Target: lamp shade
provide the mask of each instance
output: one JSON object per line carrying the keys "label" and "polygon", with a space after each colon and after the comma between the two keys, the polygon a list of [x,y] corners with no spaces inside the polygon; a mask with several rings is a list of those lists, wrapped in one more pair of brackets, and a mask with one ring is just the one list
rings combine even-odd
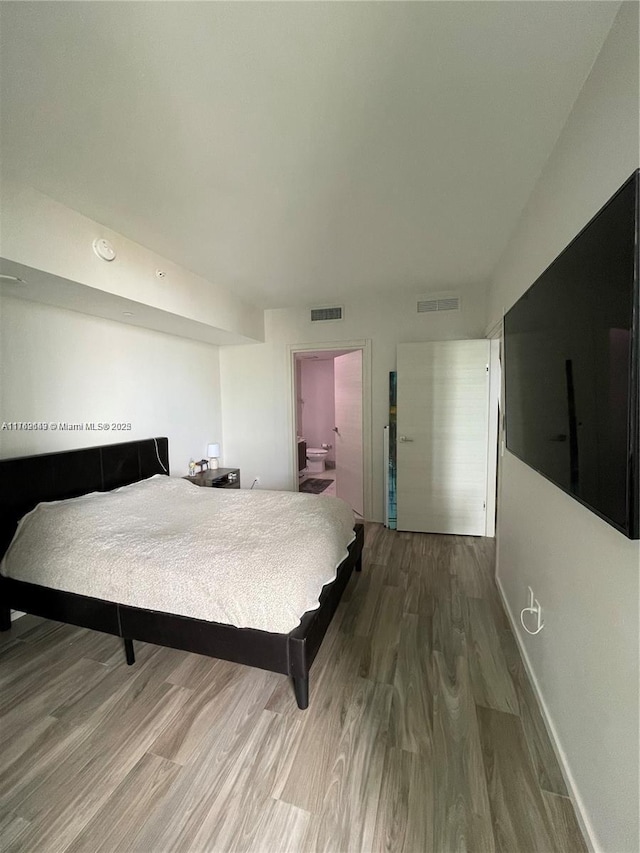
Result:
{"label": "lamp shade", "polygon": [[218,458],[220,455],[220,447],[218,443],[210,443],[207,448],[207,456],[210,458]]}

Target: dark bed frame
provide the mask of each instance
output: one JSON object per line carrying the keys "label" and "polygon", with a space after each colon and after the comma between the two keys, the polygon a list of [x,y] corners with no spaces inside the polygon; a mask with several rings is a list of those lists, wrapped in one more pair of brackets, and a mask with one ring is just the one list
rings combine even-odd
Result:
{"label": "dark bed frame", "polygon": [[[348,555],[338,568],[336,579],[323,588],[318,609],[303,614],[299,627],[287,634],[271,633],[148,610],[76,594],[0,576],[0,631],[10,630],[12,609],[122,637],[128,664],[134,663],[133,639],[223,659],[291,676],[299,709],[308,708],[309,671],[353,570],[361,571],[363,524],[355,524],[356,538],[350,546]],[[20,519],[40,502],[72,498],[95,491],[107,491],[169,471],[167,438],[156,438],[39,455],[0,460],[0,559],[8,548]]]}

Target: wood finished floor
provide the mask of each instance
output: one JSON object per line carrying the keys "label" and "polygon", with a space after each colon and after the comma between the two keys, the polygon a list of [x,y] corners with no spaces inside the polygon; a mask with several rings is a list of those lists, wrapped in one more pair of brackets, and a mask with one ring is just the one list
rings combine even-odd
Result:
{"label": "wood finished floor", "polygon": [[177,651],[136,643],[137,665],[126,667],[121,642],[112,637],[25,616],[0,638],[0,849],[5,853],[68,853],[238,851],[441,853],[468,851],[515,853],[578,853],[586,850],[557,763],[492,578],[493,540],[391,532],[378,525],[367,525],[364,572],[352,578],[311,672],[311,708],[300,713],[286,677]]}

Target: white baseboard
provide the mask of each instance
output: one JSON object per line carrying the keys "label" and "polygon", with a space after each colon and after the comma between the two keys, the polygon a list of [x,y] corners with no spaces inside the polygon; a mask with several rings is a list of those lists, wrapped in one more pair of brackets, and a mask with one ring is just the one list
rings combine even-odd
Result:
{"label": "white baseboard", "polygon": [[12,622],[25,615],[25,613],[20,611],[11,610],[11,614],[10,614]]}
{"label": "white baseboard", "polygon": [[573,805],[580,828],[591,853],[599,853],[600,849],[596,843],[594,830],[587,816],[584,804],[578,790],[569,766],[567,757],[560,743],[556,729],[541,691],[526,649],[522,643],[516,625],[516,621],[508,603],[500,578],[496,575],[495,580],[527,673],[540,708],[541,715]]}

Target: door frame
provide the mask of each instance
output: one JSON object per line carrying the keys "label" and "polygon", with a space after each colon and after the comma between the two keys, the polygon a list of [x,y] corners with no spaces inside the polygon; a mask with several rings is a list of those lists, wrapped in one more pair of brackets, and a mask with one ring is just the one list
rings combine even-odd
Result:
{"label": "door frame", "polygon": [[365,520],[372,517],[373,500],[372,495],[372,404],[371,381],[371,339],[366,339],[292,344],[287,345],[287,355],[289,379],[289,401],[288,424],[291,468],[292,474],[291,480],[293,491],[298,491],[298,470],[297,449],[295,441],[296,435],[296,398],[295,353],[319,351],[346,350],[360,350],[362,354],[362,422],[363,456],[363,507]]}

